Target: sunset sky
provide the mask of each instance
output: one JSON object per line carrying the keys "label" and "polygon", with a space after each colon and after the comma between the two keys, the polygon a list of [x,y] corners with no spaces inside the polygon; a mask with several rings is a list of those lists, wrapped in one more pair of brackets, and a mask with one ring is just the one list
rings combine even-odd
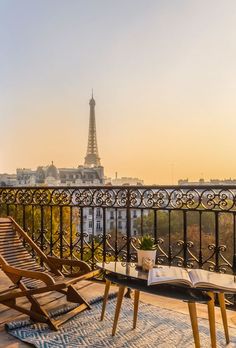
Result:
{"label": "sunset sky", "polygon": [[0,0],[0,173],[15,173],[17,167],[35,168],[39,165],[48,165],[53,160],[57,167],[76,167],[84,162],[87,146],[89,114],[89,101],[93,87],[96,104],[96,118],[99,154],[107,176],[129,176],[142,178],[146,184],[172,184],[182,177],[191,180],[215,178],[236,178],[236,158],[235,154],[236,130],[236,1],[199,0],[86,0]]}

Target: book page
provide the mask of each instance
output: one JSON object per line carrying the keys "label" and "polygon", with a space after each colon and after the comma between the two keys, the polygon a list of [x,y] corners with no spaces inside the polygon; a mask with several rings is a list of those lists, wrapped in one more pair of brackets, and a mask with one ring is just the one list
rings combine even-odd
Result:
{"label": "book page", "polygon": [[157,266],[150,270],[149,269],[148,280],[148,285],[155,284],[165,283],[188,284],[186,285],[192,286],[192,284],[187,270],[183,269],[183,268],[171,266],[172,267],[166,266]]}
{"label": "book page", "polygon": [[194,286],[197,287],[212,288],[226,290],[236,292],[236,283],[233,275],[212,272],[200,269],[195,269],[190,271],[189,272],[189,276],[191,279]]}

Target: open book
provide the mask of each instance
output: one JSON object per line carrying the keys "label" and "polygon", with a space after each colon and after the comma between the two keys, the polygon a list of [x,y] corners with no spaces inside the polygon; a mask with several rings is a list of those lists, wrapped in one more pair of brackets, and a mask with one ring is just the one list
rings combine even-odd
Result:
{"label": "open book", "polygon": [[148,285],[160,284],[165,283],[169,284],[170,283],[178,285],[186,285],[192,287],[207,289],[212,289],[225,291],[230,292],[236,292],[236,283],[233,275],[210,272],[205,270],[199,269],[185,269],[177,267],[171,266],[154,266],[154,269],[149,270],[148,279]]}

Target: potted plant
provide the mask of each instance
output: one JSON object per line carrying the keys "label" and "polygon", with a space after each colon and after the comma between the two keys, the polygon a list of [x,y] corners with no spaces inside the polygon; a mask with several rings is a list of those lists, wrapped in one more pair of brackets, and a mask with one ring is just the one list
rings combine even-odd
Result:
{"label": "potted plant", "polygon": [[138,240],[138,248],[137,252],[138,260],[138,266],[142,266],[143,260],[143,258],[149,259],[153,261],[153,264],[155,264],[156,258],[156,246],[154,242],[154,240],[150,235],[146,234],[139,239]]}

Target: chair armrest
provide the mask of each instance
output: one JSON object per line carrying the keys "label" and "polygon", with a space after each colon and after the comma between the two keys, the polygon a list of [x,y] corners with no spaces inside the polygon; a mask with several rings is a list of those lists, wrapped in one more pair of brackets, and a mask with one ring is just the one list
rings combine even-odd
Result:
{"label": "chair armrest", "polygon": [[91,271],[91,267],[85,262],[80,260],[76,260],[64,259],[51,256],[48,256],[48,260],[55,266],[60,270],[62,270],[62,267],[65,266],[75,267],[80,268],[80,271],[74,273],[72,274],[71,272],[70,277],[71,275],[75,276],[86,273]]}
{"label": "chair armrest", "polygon": [[23,269],[17,268],[10,266],[6,265],[2,265],[2,270],[7,274],[9,278],[13,280],[14,283],[18,283],[21,279],[22,277],[35,279],[43,281],[45,284],[49,285],[53,285],[55,284],[54,280],[50,275],[43,272],[37,271],[30,271]]}

